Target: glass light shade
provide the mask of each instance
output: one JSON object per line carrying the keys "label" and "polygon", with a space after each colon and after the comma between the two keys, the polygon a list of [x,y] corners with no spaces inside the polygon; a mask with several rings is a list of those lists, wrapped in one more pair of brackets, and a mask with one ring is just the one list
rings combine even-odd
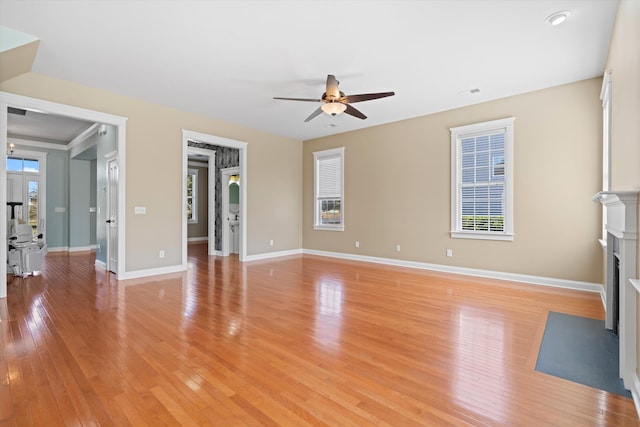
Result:
{"label": "glass light shade", "polygon": [[345,104],[338,102],[330,102],[328,103],[324,103],[321,107],[322,111],[330,115],[334,116],[339,114],[345,111],[347,107]]}

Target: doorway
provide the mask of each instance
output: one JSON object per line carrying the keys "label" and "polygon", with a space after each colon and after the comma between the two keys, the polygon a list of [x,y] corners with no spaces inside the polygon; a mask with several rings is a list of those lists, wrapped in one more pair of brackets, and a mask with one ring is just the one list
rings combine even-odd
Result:
{"label": "doorway", "polygon": [[[240,182],[240,203],[239,222],[238,226],[239,232],[239,260],[243,262],[247,255],[247,246],[246,242],[247,238],[246,226],[248,219],[246,206],[247,194],[247,173],[246,169],[248,144],[244,142],[202,133],[187,130],[183,130],[183,171],[182,175],[183,179],[182,187],[183,191],[182,200],[182,206],[187,206],[186,177],[188,173],[188,153],[190,149],[189,142],[191,141],[207,145],[232,148],[238,150],[239,160],[239,173],[243,178]],[[183,212],[182,243],[182,268],[187,270],[187,211],[185,208]],[[216,234],[213,228],[213,221],[210,220],[210,224],[209,244],[215,241]],[[209,210],[209,217],[215,212],[215,206]],[[209,167],[209,174],[214,173],[214,168]],[[212,202],[208,202],[210,207]]]}
{"label": "doorway", "polygon": [[[216,154],[215,150],[210,150],[193,147],[187,147],[187,167],[189,167],[190,160],[189,159],[190,156],[197,156],[197,160],[207,165],[207,169],[206,178],[202,173],[198,175],[199,179],[207,179],[207,213],[206,218],[198,218],[198,221],[207,221],[206,229],[207,231],[207,243],[208,247],[207,251],[208,255],[215,255],[215,240],[213,237],[215,233],[214,221],[215,215],[215,180],[214,169]],[[189,202],[193,195],[186,194],[187,200],[184,206],[187,206],[187,224],[190,220],[189,209],[193,209],[193,204]],[[182,188],[188,188],[187,182],[185,182]],[[187,169],[187,176],[190,175],[190,169]],[[197,187],[190,190],[198,192]],[[200,205],[202,201],[200,199],[196,205]],[[195,187],[199,186],[197,183]]]}
{"label": "doorway", "polygon": [[222,221],[221,236],[221,248],[222,256],[229,256],[230,253],[239,254],[239,238],[240,210],[241,206],[240,201],[240,183],[241,179],[239,167],[220,169],[222,189],[222,202],[221,217]]}
{"label": "doorway", "polygon": [[[0,128],[6,130],[7,126],[9,107],[66,117],[70,117],[115,126],[117,135],[116,152],[119,167],[118,194],[118,216],[120,220],[117,230],[118,237],[117,242],[117,276],[124,276],[125,242],[125,230],[124,217],[126,180],[124,175],[126,156],[126,118],[100,112],[42,100],[4,92],[0,92]],[[6,273],[7,269],[6,251],[0,251],[0,298],[6,297],[7,293]],[[2,167],[0,171],[0,206],[6,206],[7,198],[7,177],[6,168]],[[0,133],[0,145],[5,148],[8,142],[8,136],[6,131]],[[7,224],[7,209],[0,209],[0,224]],[[0,226],[0,241],[6,242],[7,237],[7,231],[5,226]],[[7,152],[3,148],[0,152],[0,162],[5,166],[7,159]]]}

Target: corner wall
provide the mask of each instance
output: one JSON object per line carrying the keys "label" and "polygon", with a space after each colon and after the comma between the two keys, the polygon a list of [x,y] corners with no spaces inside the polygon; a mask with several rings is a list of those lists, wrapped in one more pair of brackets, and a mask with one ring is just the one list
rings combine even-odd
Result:
{"label": "corner wall", "polygon": [[[590,200],[601,186],[601,156],[602,114],[599,99],[601,79],[597,78],[371,128],[304,142],[303,161],[304,174],[303,245],[305,249],[358,255],[595,283],[602,283],[602,263],[601,248],[597,240],[601,232],[601,207]],[[450,238],[450,127],[514,116],[514,182],[515,238],[513,242],[460,239]],[[313,229],[313,151],[345,146],[345,232],[318,231]],[[446,257],[446,249],[453,249],[453,258]],[[359,241],[361,247],[355,248],[354,241]],[[396,245],[401,245],[401,253],[395,250]]]}

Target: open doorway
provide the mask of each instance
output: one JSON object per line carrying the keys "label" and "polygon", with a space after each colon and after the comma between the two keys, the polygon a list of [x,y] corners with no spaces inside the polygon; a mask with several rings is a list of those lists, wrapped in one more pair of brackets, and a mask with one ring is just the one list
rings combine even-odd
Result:
{"label": "open doorway", "polygon": [[227,256],[230,254],[239,254],[239,231],[241,202],[240,197],[240,167],[220,169],[221,195],[221,218],[222,222],[221,233],[221,248],[222,256]]}
{"label": "open doorway", "polygon": [[214,222],[215,214],[214,207],[215,191],[215,178],[213,174],[215,163],[216,154],[215,150],[199,148],[189,146],[187,154],[188,158],[186,177],[186,192],[187,238],[188,242],[206,241],[208,246],[207,251],[208,255],[215,255],[215,241],[212,237],[215,232]]}
{"label": "open doorway", "polygon": [[[118,216],[120,220],[118,229],[117,244],[118,248],[117,255],[118,260],[116,273],[119,277],[124,274],[125,244],[124,210],[125,206],[125,178],[124,174],[126,137],[126,118],[104,113],[13,94],[0,92],[0,129],[7,130],[9,109],[12,108],[69,118],[74,118],[113,126],[116,132],[116,155],[120,168],[120,172],[118,184]],[[6,297],[6,291],[7,253],[3,249],[0,253],[0,298]],[[7,201],[7,174],[4,166],[0,171],[0,206],[5,206]],[[0,142],[3,147],[7,147],[9,137],[6,131],[0,133]],[[7,224],[7,213],[5,209],[0,209],[0,224]],[[5,226],[0,226],[0,241],[7,241],[7,231]],[[0,153],[0,162],[5,166],[7,159],[7,151],[3,149]],[[50,180],[48,187],[53,189],[54,182]],[[62,206],[53,206],[50,208],[67,208]]]}
{"label": "open doorway", "polygon": [[[209,184],[220,177],[219,171],[222,167],[221,158],[225,157],[225,151],[236,150],[237,164],[240,176],[244,178],[240,181],[239,190],[239,221],[237,225],[238,239],[238,250],[239,260],[243,261],[246,257],[246,233],[247,215],[246,208],[247,186],[246,172],[247,154],[247,143],[211,135],[191,131],[183,130],[183,191],[182,204],[185,208],[183,218],[183,234],[182,238],[183,246],[182,254],[183,268],[187,268],[188,221],[187,216],[187,191],[188,155],[190,150],[198,149],[212,153],[210,159],[214,162],[209,164]],[[214,254],[222,255],[222,207],[216,207],[215,196],[209,198],[209,246],[214,245],[214,252],[209,251],[210,255]],[[213,185],[209,186],[211,193]]]}

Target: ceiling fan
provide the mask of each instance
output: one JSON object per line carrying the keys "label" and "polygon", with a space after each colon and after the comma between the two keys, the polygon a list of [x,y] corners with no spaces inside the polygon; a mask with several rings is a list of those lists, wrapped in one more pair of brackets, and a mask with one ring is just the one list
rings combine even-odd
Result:
{"label": "ceiling fan", "polygon": [[387,92],[364,94],[350,95],[346,95],[338,89],[339,82],[334,75],[327,75],[326,90],[320,99],[274,97],[274,99],[310,102],[321,102],[322,105],[306,118],[305,122],[308,122],[323,112],[332,116],[335,116],[343,112],[352,116],[366,120],[367,116],[349,104],[365,101],[382,98],[395,95],[395,92]]}

